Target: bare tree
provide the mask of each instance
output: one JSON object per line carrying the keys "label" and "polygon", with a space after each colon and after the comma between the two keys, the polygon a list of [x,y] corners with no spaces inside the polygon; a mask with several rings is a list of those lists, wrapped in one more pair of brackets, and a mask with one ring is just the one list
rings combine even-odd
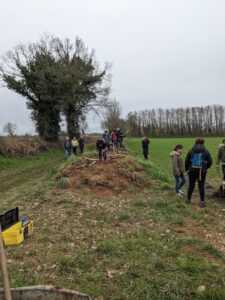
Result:
{"label": "bare tree", "polygon": [[16,124],[9,122],[3,126],[3,132],[7,133],[9,136],[14,136],[18,128]]}
{"label": "bare tree", "polygon": [[121,116],[122,112],[120,104],[115,99],[111,101],[110,102],[107,106],[106,106],[104,111],[103,120],[101,124],[101,126],[103,129],[107,129],[110,131],[118,127],[123,127],[124,125],[124,121]]}

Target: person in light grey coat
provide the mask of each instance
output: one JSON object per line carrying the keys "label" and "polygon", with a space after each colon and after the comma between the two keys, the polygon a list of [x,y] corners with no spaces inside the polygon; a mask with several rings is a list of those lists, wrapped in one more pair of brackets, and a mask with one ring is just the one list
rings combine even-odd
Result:
{"label": "person in light grey coat", "polygon": [[175,183],[176,181],[175,188],[176,192],[178,196],[183,196],[184,194],[181,189],[182,187],[186,182],[186,180],[184,174],[184,165],[182,157],[182,152],[183,146],[179,144],[178,144],[170,154],[170,155],[172,159],[172,171],[175,178]]}

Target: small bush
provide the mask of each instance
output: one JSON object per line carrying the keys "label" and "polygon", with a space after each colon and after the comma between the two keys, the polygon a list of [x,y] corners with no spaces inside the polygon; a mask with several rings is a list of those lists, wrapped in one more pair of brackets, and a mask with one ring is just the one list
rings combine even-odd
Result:
{"label": "small bush", "polygon": [[70,185],[70,181],[68,177],[61,177],[58,181],[58,187],[63,188],[61,189],[65,189],[69,187]]}

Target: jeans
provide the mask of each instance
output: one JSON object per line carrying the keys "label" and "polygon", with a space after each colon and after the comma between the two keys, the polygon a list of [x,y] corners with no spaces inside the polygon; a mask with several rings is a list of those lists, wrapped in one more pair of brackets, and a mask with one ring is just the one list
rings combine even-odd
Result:
{"label": "jeans", "polygon": [[201,201],[204,202],[205,194],[205,187],[206,173],[204,172],[201,173],[201,181],[199,178],[199,171],[189,171],[188,176],[189,174],[189,179],[188,196],[188,200],[191,200],[192,194],[194,190],[196,181],[198,182],[198,185],[200,196]]}
{"label": "jeans", "polygon": [[65,159],[67,160],[69,158],[71,151],[70,149],[65,149]]}
{"label": "jeans", "polygon": [[176,175],[175,176],[176,183],[175,190],[176,188],[176,193],[179,193],[179,191],[185,183],[186,181],[184,174],[182,173],[180,176]]}

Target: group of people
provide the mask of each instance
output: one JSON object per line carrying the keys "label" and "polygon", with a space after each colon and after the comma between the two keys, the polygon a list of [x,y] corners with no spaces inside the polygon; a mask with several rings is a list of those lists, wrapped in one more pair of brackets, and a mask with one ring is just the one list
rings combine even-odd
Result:
{"label": "group of people", "polygon": [[102,136],[102,137],[97,140],[96,143],[96,148],[98,155],[99,160],[100,160],[101,162],[103,157],[105,162],[106,160],[106,151],[109,150],[113,150],[116,148],[123,148],[123,139],[125,136],[123,132],[120,128],[116,128],[111,134],[106,129]]}
{"label": "group of people", "polygon": [[[192,196],[197,180],[200,197],[200,207],[205,207],[205,183],[207,171],[212,165],[212,158],[210,153],[205,146],[205,140],[201,138],[196,139],[195,144],[188,152],[184,163],[182,156],[183,146],[180,144],[176,145],[174,149],[170,154],[172,161],[172,170],[175,180],[175,189],[178,196],[183,198],[184,194],[182,188],[186,182],[185,172],[187,172],[189,183],[186,202],[191,204]],[[123,139],[125,136],[119,127],[110,134],[106,129],[101,138],[96,141],[96,147],[99,159],[101,162],[103,157],[106,161],[106,151],[116,148],[123,148]],[[66,159],[70,156],[72,150],[75,156],[79,148],[81,154],[83,153],[85,141],[81,136],[78,140],[75,136],[71,141],[69,137],[67,137],[64,143],[64,147]],[[219,146],[216,163],[216,168],[218,172],[220,161],[222,166],[223,180],[225,186],[225,140],[224,138]],[[143,154],[145,159],[148,159],[150,139],[143,137],[142,142]]]}
{"label": "group of people", "polygon": [[75,155],[77,155],[79,148],[80,153],[82,154],[84,152],[84,148],[85,142],[83,138],[81,136],[78,140],[74,135],[73,139],[70,139],[69,136],[67,136],[64,142],[64,144],[65,158],[68,159],[68,158],[71,154],[71,150],[74,154]]}
{"label": "group of people", "polygon": [[[195,140],[195,145],[189,151],[186,156],[185,162],[183,162],[182,156],[183,146],[179,143],[170,154],[172,158],[172,169],[176,184],[175,185],[176,192],[179,197],[185,196],[181,189],[186,182],[184,172],[187,172],[189,181],[186,203],[191,203],[193,191],[194,191],[196,180],[198,183],[200,198],[200,206],[201,208],[205,207],[205,183],[207,171],[212,165],[212,158],[210,152],[206,148],[204,144],[205,142],[203,138],[199,138]],[[223,181],[225,181],[225,139],[223,139],[222,144],[220,144],[217,156],[216,167],[219,171],[219,165],[221,161],[222,167],[223,177]]]}

